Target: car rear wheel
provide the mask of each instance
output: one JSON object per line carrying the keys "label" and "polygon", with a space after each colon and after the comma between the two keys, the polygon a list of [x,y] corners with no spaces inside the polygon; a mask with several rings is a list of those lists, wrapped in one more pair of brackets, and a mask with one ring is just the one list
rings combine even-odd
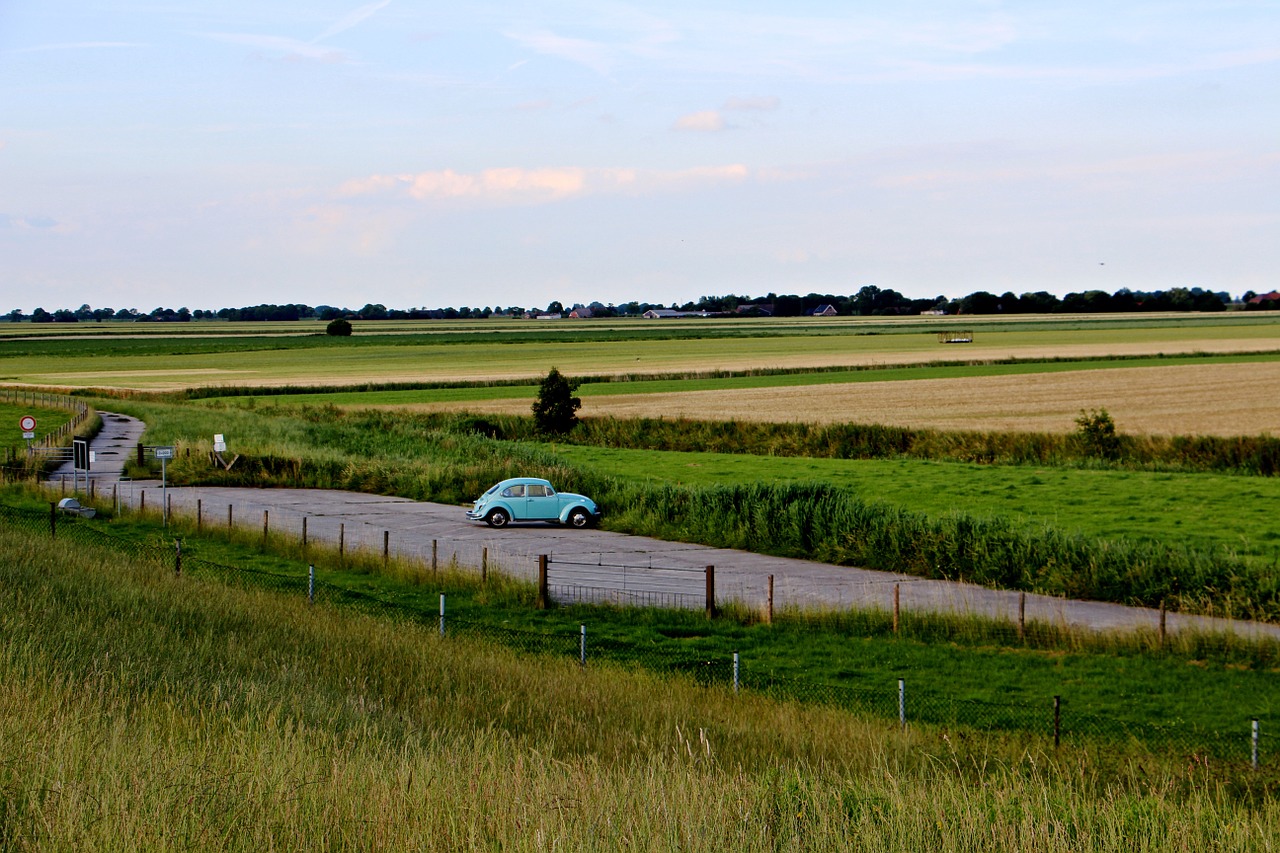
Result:
{"label": "car rear wheel", "polygon": [[584,528],[588,526],[590,522],[590,516],[583,508],[576,508],[569,514],[568,519],[569,525],[575,528]]}
{"label": "car rear wheel", "polygon": [[506,526],[510,520],[508,513],[502,509],[494,509],[486,516],[486,521],[489,526],[496,528],[501,528]]}

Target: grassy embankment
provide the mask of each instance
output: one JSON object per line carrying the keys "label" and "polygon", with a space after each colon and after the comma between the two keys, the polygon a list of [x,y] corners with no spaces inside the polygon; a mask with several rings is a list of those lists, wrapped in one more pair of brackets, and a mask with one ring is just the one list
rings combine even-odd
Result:
{"label": "grassy embankment", "polygon": [[882,850],[1261,849],[1280,835],[1280,814],[1270,780],[1211,762],[1109,751],[1048,751],[1020,741],[911,728],[905,734],[834,711],[783,704],[635,672],[521,658],[487,645],[438,639],[434,631],[306,604],[301,597],[229,588],[81,547],[70,548],[0,530],[0,834],[7,844],[104,849],[364,847],[385,849],[677,847],[690,850],[863,849]]}

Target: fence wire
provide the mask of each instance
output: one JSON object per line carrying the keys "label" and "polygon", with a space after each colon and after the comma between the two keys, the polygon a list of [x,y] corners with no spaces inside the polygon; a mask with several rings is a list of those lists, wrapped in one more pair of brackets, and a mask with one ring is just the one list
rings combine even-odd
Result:
{"label": "fence wire", "polygon": [[[171,538],[143,541],[114,534],[102,526],[71,515],[0,505],[0,523],[27,533],[109,550],[135,559],[230,585],[311,597],[314,603],[356,610],[378,616],[399,618],[442,630],[446,636],[471,638],[527,653],[597,664],[601,662],[687,676],[697,683],[761,695],[776,699],[831,706],[861,716],[908,724],[1022,735],[1071,743],[1091,742],[1122,743],[1190,756],[1211,755],[1230,761],[1272,763],[1255,731],[1269,734],[1280,727],[1280,714],[1238,715],[1237,724],[1228,732],[1169,718],[1158,723],[1132,721],[1076,709],[1067,696],[1060,703],[961,699],[918,688],[913,685],[850,685],[808,680],[752,670],[750,660],[692,655],[681,649],[635,644],[576,633],[531,631],[427,612],[419,605],[411,605],[316,578],[304,567],[294,574],[219,563],[183,553]],[[606,603],[629,606],[701,606],[702,602],[677,601],[679,594],[624,593],[614,590],[594,591],[618,597]],[[551,587],[557,601],[600,602],[607,598],[581,594],[589,588]]]}

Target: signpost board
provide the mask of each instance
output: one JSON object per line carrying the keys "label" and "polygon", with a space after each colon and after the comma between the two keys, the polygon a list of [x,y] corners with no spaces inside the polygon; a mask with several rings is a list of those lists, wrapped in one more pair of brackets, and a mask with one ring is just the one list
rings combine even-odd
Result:
{"label": "signpost board", "polygon": [[37,423],[36,418],[29,415],[21,417],[19,423],[20,428],[23,433],[23,438],[29,442],[35,438],[35,431]]}
{"label": "signpost board", "polygon": [[154,456],[162,461],[162,513],[163,523],[167,528],[168,501],[167,498],[167,460],[174,457],[174,446],[157,446],[154,450]]}

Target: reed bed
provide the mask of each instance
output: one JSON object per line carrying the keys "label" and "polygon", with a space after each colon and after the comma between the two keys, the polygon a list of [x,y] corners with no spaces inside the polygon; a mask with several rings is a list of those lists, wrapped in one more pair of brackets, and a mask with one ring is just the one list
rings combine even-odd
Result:
{"label": "reed bed", "polygon": [[1075,750],[1059,756],[1031,741],[866,724],[837,711],[796,707],[635,673],[531,661],[490,647],[437,639],[428,631],[265,593],[205,584],[126,559],[0,532],[0,840],[16,849],[461,849],[912,850],[1259,850],[1280,838],[1280,815],[1270,777],[1239,777],[1207,762]]}

